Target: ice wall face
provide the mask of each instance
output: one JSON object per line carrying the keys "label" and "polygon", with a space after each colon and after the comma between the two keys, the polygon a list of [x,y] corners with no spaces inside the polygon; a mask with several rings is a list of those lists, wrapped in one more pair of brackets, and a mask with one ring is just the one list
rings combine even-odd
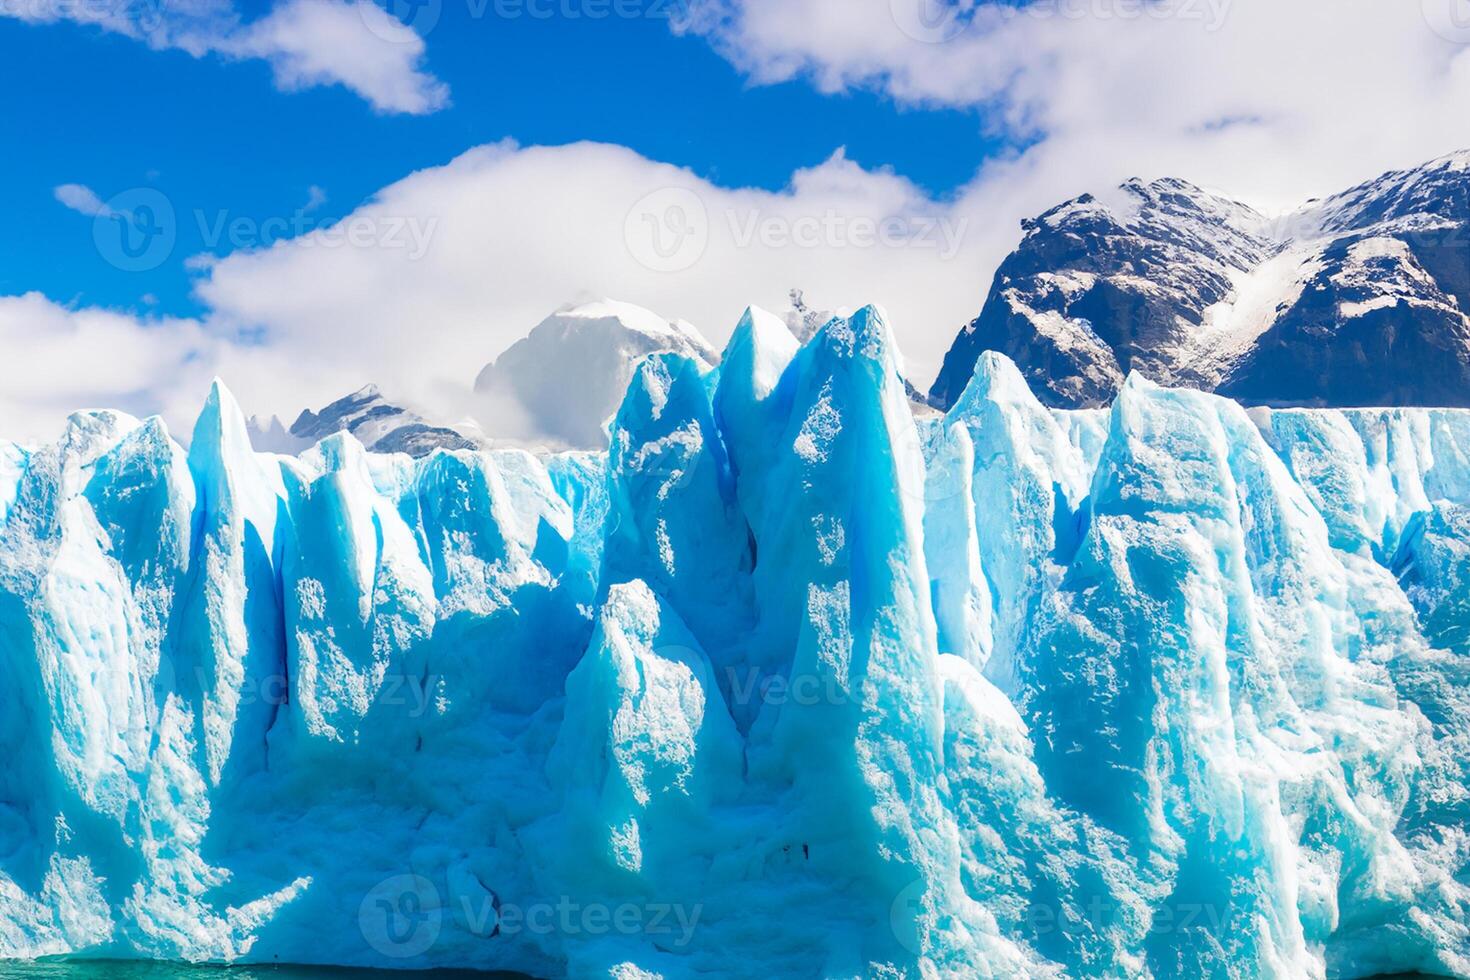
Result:
{"label": "ice wall face", "polygon": [[914,421],[889,327],[869,308],[796,346],[781,322],[752,310],[716,370],[674,353],[641,361],[615,418],[608,454],[436,453],[420,459],[369,453],[344,433],[295,458],[252,453],[245,421],[223,387],[212,390],[186,452],[156,422],[88,412],[53,446],[0,449],[0,953],[508,969],[540,976],[1364,976],[1404,970],[1470,973],[1470,414],[1436,410],[1246,411],[1221,398],[1129,381],[1106,413],[1046,410],[1005,358],[987,354],[947,417]]}

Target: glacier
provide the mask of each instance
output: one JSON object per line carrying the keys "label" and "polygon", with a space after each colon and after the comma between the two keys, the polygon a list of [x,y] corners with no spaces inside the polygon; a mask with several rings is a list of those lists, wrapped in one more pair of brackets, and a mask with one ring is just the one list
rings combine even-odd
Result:
{"label": "glacier", "polygon": [[986,352],[947,415],[913,415],[886,317],[870,306],[798,343],[779,317],[750,309],[718,361],[660,352],[637,363],[604,452],[436,451],[421,458],[369,452],[344,431],[293,457],[253,451],[246,418],[222,383],[214,385],[185,448],[159,420],[82,411],[49,446],[0,445],[0,959],[78,957],[514,970],[539,977],[1363,977],[1403,971],[1470,974],[1470,412],[1428,409],[1270,410],[1129,377],[1108,410],[1044,408],[1010,360]]}

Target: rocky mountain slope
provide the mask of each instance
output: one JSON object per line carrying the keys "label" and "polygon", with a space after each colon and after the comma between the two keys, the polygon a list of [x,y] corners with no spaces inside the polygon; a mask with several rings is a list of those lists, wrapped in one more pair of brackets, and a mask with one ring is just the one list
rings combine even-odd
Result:
{"label": "rocky mountain slope", "polygon": [[1015,360],[1044,402],[1057,407],[1092,407],[1112,401],[1127,373],[1135,370],[1160,383],[1214,390],[1249,403],[1324,406],[1470,406],[1470,155],[1468,150],[1399,173],[1393,172],[1275,219],[1179,180],[1130,181],[1104,197],[1085,195],[1024,223],[1024,240],[1000,266],[981,314],[957,338],[929,395],[941,408],[952,404],[967,383],[981,351],[996,350]]}
{"label": "rocky mountain slope", "polygon": [[[401,452],[416,457],[428,455],[436,449],[456,450],[479,448],[484,441],[446,426],[432,423],[412,411],[388,401],[376,386],[370,384],[356,392],[335,401],[318,412],[303,411],[288,432],[297,445],[277,445],[277,451],[306,449],[336,432],[349,431],[368,450],[381,453]],[[279,436],[272,436],[273,428],[264,433],[279,444]]]}

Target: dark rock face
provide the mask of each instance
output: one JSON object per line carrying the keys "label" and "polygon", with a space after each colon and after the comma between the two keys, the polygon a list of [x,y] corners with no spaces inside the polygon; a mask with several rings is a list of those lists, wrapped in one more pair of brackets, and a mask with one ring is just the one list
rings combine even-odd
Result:
{"label": "dark rock face", "polygon": [[1470,405],[1470,193],[1470,152],[1376,179],[1275,221],[1181,181],[1128,182],[1103,202],[1087,194],[1024,224],[1024,240],[999,269],[981,315],[958,336],[930,393],[935,405],[949,407],[966,387],[981,351],[998,350],[1016,361],[1041,399],[1057,407],[1094,407],[1110,402],[1127,373],[1136,370],[1158,383],[1214,390],[1251,403],[1334,405]]}
{"label": "dark rock face", "polygon": [[370,385],[334,402],[318,412],[304,411],[290,428],[290,435],[308,446],[338,431],[350,431],[369,451],[385,453],[400,452],[415,456],[425,456],[437,449],[455,450],[480,448],[476,441],[448,427],[432,425],[416,414],[386,401],[375,386]]}
{"label": "dark rock face", "polygon": [[1345,407],[1418,405],[1456,407],[1470,406],[1470,328],[1458,300],[1426,269],[1408,240],[1364,235],[1337,240],[1322,252],[1323,268],[1309,279],[1297,303],[1285,308],[1219,386],[1219,392],[1244,402]]}
{"label": "dark rock face", "polygon": [[480,448],[477,443],[450,428],[415,422],[394,429],[375,442],[371,450],[382,453],[403,453],[416,457],[427,456],[437,449],[455,450]]}
{"label": "dark rock face", "polygon": [[1156,379],[1168,376],[1203,319],[1205,310],[1232,293],[1232,273],[1254,268],[1269,254],[1270,245],[1258,235],[1266,220],[1254,211],[1177,180],[1162,180],[1147,184],[1135,181],[1124,184],[1107,204],[1088,194],[1024,223],[1024,241],[1001,265],[982,313],[957,339],[930,394],[937,404],[950,406],[968,383],[979,353],[996,349],[1016,361],[1041,399],[1061,407],[1089,407],[1109,403],[1129,371],[1139,370]]}

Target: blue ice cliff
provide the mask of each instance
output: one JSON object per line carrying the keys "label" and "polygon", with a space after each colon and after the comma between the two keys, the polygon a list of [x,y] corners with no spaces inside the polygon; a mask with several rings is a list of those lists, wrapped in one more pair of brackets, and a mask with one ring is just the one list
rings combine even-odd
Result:
{"label": "blue ice cliff", "polygon": [[158,420],[82,412],[53,446],[0,446],[0,957],[83,956],[516,970],[540,977],[1361,977],[1401,971],[1470,973],[1470,413],[1432,409],[1267,411],[1130,377],[1107,411],[1047,410],[1007,359],[986,353],[946,417],[913,418],[890,329],[870,308],[798,345],[779,319],[751,310],[715,369],[677,353],[640,361],[602,453],[436,452],[423,458],[371,453],[344,432],[295,457],[253,453],[240,409],[217,383],[184,450]]}

